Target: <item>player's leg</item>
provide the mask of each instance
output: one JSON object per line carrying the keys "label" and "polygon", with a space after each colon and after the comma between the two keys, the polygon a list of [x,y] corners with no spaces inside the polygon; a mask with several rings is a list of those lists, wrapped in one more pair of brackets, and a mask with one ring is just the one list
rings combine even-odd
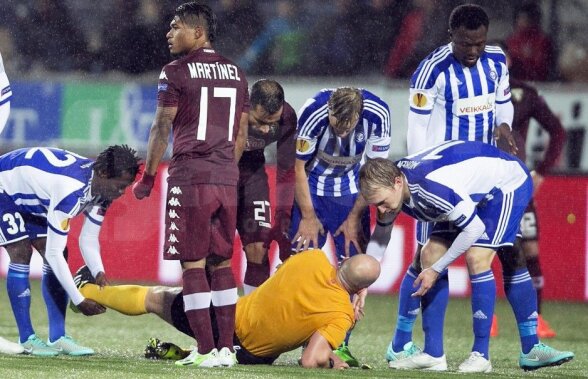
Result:
{"label": "player's leg", "polygon": [[408,268],[401,283],[398,295],[398,307],[397,320],[394,335],[388,347],[386,357],[388,362],[404,359],[421,351],[412,341],[412,334],[415,322],[421,307],[421,298],[411,296],[415,291],[413,284],[421,270],[420,260],[422,247],[426,242],[429,236],[429,230],[433,225],[429,223],[424,223],[420,221],[416,223],[416,233],[417,249],[412,263]]}
{"label": "player's leg", "polygon": [[[333,234],[347,218],[356,201],[357,195],[348,195],[339,197],[326,197],[319,199],[320,203],[318,207],[321,211],[321,221],[326,230]],[[352,354],[349,348],[349,344],[352,332],[351,330],[346,333],[345,341],[334,352],[337,356],[351,367],[359,367],[359,362]],[[360,218],[360,227],[358,239],[363,251],[365,251],[365,247],[369,239],[370,219],[369,208],[367,208]],[[347,257],[345,249],[345,237],[341,232],[338,236],[333,237],[338,264],[340,265],[343,259]],[[359,253],[353,244],[349,245],[349,256],[353,256]]]}
{"label": "player's leg", "polygon": [[538,238],[539,238],[539,227],[534,202],[532,201],[526,210],[521,223],[521,231],[522,235],[521,246],[525,259],[527,268],[531,277],[537,296],[538,323],[537,328],[537,333],[540,338],[552,338],[556,336],[556,332],[552,329],[542,316],[542,292],[544,285],[544,279],[541,268],[540,262]]}
{"label": "player's leg", "polygon": [[231,265],[236,225],[237,203],[236,187],[226,186],[217,186],[218,196],[221,206],[216,215],[216,222],[211,237],[210,253],[213,258],[209,258],[211,265],[211,290],[212,302],[218,333],[218,339],[215,345],[219,352],[219,361],[222,366],[233,366],[236,362],[236,357],[233,346],[233,338],[235,330],[235,318],[236,304],[238,297],[237,289]]}
{"label": "player's leg", "polygon": [[473,246],[466,253],[466,259],[471,285],[471,296],[472,324],[474,337],[474,341],[471,352],[470,357],[463,362],[459,367],[459,372],[490,372],[492,368],[490,361],[489,350],[490,332],[494,311],[496,292],[496,284],[491,265],[495,252],[492,248]]}
{"label": "player's leg", "polygon": [[57,351],[47,346],[41,339],[37,337],[33,328],[30,316],[31,294],[29,278],[31,257],[33,250],[30,240],[31,229],[35,228],[35,220],[23,215],[8,196],[0,193],[0,208],[4,214],[0,223],[0,245],[6,249],[10,259],[7,276],[7,291],[19,333],[19,342],[24,348],[26,353],[42,356],[54,356],[59,355]]}
{"label": "player's leg", "polygon": [[242,178],[240,182],[238,195],[239,197],[237,217],[237,228],[245,253],[247,264],[244,279],[244,293],[248,294],[258,287],[269,278],[270,270],[268,255],[268,249],[264,246],[271,228],[271,209],[269,199],[269,192],[265,170],[262,169],[255,173],[252,173],[245,178],[243,173],[241,174]]}
{"label": "player's leg", "polygon": [[[388,367],[398,369],[419,369],[439,371],[443,371],[447,370],[447,366],[446,357],[443,350],[443,329],[445,313],[447,304],[448,292],[444,282],[447,278],[447,274],[442,274],[434,285],[425,296],[419,300],[422,305],[423,315],[423,327],[425,335],[425,346],[423,351],[416,347],[412,342],[408,342],[399,353],[395,353],[389,361]],[[420,251],[420,265],[424,268],[428,267],[447,251],[447,241],[433,236],[425,244]],[[416,289],[412,288],[411,295]],[[392,354],[388,354],[389,358]]]}
{"label": "player's leg", "polygon": [[[47,345],[55,349],[64,355],[81,356],[93,355],[95,353],[93,349],[79,344],[70,336],[66,334],[65,322],[67,305],[69,301],[69,296],[53,272],[49,264],[44,260],[43,267],[43,274],[41,284],[42,293],[46,306],[48,316],[49,328],[49,333]],[[42,232],[30,232],[35,238],[31,240],[33,245],[44,259],[46,242],[46,227],[44,226]],[[64,256],[67,261],[68,256],[67,247],[64,251]]]}
{"label": "player's leg", "polygon": [[209,308],[211,303],[211,291],[205,268],[211,242],[211,217],[221,207],[216,195],[209,185],[182,185],[178,183],[170,175],[169,179],[166,212],[166,235],[164,247],[164,260],[179,260],[182,266],[183,290],[183,296],[185,311],[189,324],[198,343],[198,348],[191,353],[186,359],[175,362],[179,365],[209,367],[218,366],[217,352],[214,345]]}

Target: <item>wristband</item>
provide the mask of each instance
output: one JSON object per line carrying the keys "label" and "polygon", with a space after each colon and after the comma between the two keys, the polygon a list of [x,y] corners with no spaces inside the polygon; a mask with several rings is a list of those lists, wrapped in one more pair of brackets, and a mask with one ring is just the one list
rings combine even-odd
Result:
{"label": "wristband", "polygon": [[149,186],[149,187],[153,187],[156,175],[151,175],[145,172],[144,172],[140,181],[145,184]]}

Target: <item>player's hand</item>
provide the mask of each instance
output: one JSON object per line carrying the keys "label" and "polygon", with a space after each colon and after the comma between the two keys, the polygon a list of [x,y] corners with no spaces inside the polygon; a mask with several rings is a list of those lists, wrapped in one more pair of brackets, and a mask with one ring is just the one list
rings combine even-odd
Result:
{"label": "player's hand", "polygon": [[430,268],[427,268],[422,271],[414,282],[413,287],[417,287],[420,285],[419,289],[410,296],[414,297],[419,296],[423,296],[432,288],[436,281],[439,275],[436,271]]}
{"label": "player's hand", "polygon": [[533,170],[530,172],[533,184],[533,193],[535,194],[542,183],[543,183],[544,179],[543,175],[542,175],[538,173],[534,170]]}
{"label": "player's hand", "polygon": [[336,237],[340,234],[343,233],[345,240],[344,248],[345,252],[345,257],[350,257],[350,244],[353,244],[358,254],[363,253],[366,242],[361,235],[361,240],[360,238],[359,227],[360,221],[358,218],[349,216],[340,226],[336,231],[332,237]]}
{"label": "player's hand", "polygon": [[278,245],[279,249],[279,259],[283,262],[291,255],[292,251],[292,245],[289,238],[289,231],[291,216],[286,212],[278,211],[275,215],[274,220],[274,224],[270,230],[268,238],[265,242],[264,247],[269,249],[272,241],[276,241]]}
{"label": "player's hand", "polygon": [[503,146],[508,146],[509,152],[510,154],[515,155],[518,153],[518,148],[514,137],[509,126],[504,122],[495,128],[494,133],[494,137],[497,144],[501,142]]}
{"label": "player's hand", "polygon": [[77,304],[77,307],[84,315],[89,316],[101,314],[105,312],[106,308],[103,306],[90,299],[85,298],[81,303]]}
{"label": "player's hand", "polygon": [[95,276],[96,284],[100,286],[100,288],[101,288],[110,284],[104,272],[100,272]]}
{"label": "player's hand", "polygon": [[332,363],[331,368],[340,370],[343,369],[348,369],[350,366],[344,361],[336,355],[333,353],[330,354],[330,359]]}
{"label": "player's hand", "polygon": [[133,193],[136,198],[140,200],[144,198],[149,196],[152,189],[154,185],[155,179],[155,175],[151,175],[143,172],[141,179],[134,184],[132,188]]}
{"label": "player's hand", "polygon": [[310,218],[302,218],[300,222],[298,230],[291,243],[296,245],[295,251],[298,252],[308,249],[311,245],[318,249],[320,247],[318,244],[318,234],[324,235],[324,229],[321,223],[315,215],[314,217]]}
{"label": "player's hand", "polygon": [[353,296],[353,300],[352,303],[354,311],[355,317],[355,322],[359,321],[364,317],[365,313],[364,314],[365,301],[367,294],[367,288],[364,288],[358,292]]}

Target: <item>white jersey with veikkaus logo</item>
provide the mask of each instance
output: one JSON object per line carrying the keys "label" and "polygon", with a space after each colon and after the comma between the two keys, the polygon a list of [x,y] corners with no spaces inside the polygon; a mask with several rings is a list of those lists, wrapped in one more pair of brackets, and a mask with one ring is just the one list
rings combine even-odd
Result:
{"label": "white jersey with veikkaus logo", "polygon": [[328,112],[328,101],[334,90],[330,89],[324,89],[307,101],[299,112],[300,116],[298,121],[297,134],[296,155],[298,159],[307,161],[309,188],[312,195],[336,197],[358,193],[358,173],[364,158],[388,157],[391,138],[390,111],[387,104],[374,94],[364,89],[361,90],[363,97],[363,109],[357,124],[350,134],[343,138],[336,136],[329,125]]}
{"label": "white jersey with veikkaus logo", "polygon": [[419,142],[420,147],[428,147],[447,140],[479,141],[494,145],[493,132],[496,125],[496,105],[510,102],[509,74],[504,53],[498,46],[487,46],[475,65],[468,68],[463,65],[454,57],[451,43],[437,49],[421,62],[411,79],[410,96],[410,112],[419,115],[430,115],[425,136],[426,143]]}

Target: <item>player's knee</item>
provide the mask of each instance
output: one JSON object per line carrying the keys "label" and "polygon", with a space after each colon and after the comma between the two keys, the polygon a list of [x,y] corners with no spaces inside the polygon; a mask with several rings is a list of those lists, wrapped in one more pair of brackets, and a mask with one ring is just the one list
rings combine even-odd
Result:
{"label": "player's knee", "polygon": [[484,272],[490,269],[492,260],[494,256],[494,252],[490,250],[485,249],[483,250],[477,250],[473,251],[469,250],[466,254],[466,261],[468,268],[469,274],[476,274]]}
{"label": "player's knee", "polygon": [[245,246],[244,250],[248,262],[259,264],[263,264],[263,263],[267,262],[268,256],[268,250],[264,246],[264,242],[258,242],[256,243],[251,243]]}

